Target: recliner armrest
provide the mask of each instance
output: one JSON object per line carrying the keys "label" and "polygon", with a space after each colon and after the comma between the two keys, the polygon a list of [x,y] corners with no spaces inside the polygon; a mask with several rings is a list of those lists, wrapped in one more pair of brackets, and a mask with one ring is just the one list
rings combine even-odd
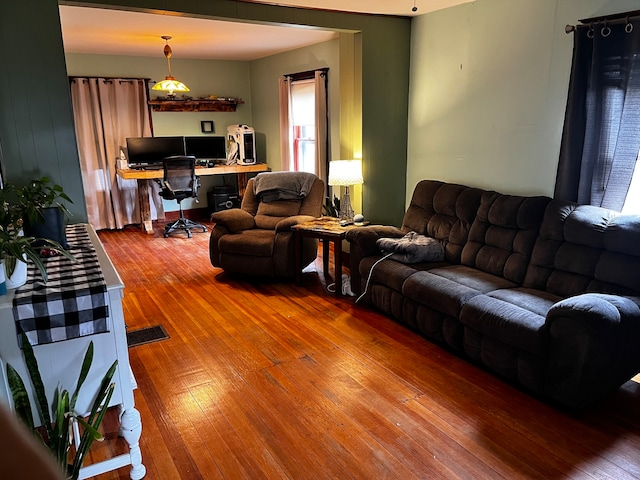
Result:
{"label": "recliner armrest", "polygon": [[236,208],[214,212],[211,216],[211,221],[217,224],[220,224],[224,226],[231,232],[238,232],[244,230],[250,229],[255,227],[255,221],[253,216],[244,210],[237,208]]}
{"label": "recliner armrest", "polygon": [[315,217],[308,215],[297,215],[295,216],[287,217],[277,223],[275,228],[276,232],[290,231],[292,226],[297,224],[302,223],[313,220],[315,220]]}

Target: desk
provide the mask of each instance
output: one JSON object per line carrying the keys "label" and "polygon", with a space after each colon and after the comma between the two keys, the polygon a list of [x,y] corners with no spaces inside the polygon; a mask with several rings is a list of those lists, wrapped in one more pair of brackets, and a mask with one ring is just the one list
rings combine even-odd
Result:
{"label": "desk", "polygon": [[[133,179],[137,180],[138,186],[138,198],[141,220],[141,228],[147,233],[152,234],[153,232],[149,199],[149,182],[163,178],[163,170],[149,170],[117,169],[115,173],[123,179]],[[247,173],[268,171],[268,166],[262,163],[258,163],[253,165],[223,165],[212,167],[196,167],[196,175],[200,176],[229,174],[233,174],[237,175],[238,185],[238,193],[242,197],[247,184]]]}
{"label": "desk", "polygon": [[331,217],[321,217],[321,218],[298,224],[291,227],[295,232],[296,238],[295,246],[296,280],[299,285],[302,279],[301,250],[303,237],[317,238],[322,241],[323,249],[323,267],[325,278],[329,277],[329,256],[330,242],[334,242],[334,272],[335,294],[339,296],[342,295],[342,241],[346,236],[346,232],[351,229],[357,227],[353,225],[343,226],[340,225],[338,219]]}
{"label": "desk", "polygon": [[[108,332],[34,346],[34,350],[42,376],[47,397],[51,402],[55,387],[74,388],[82,359],[90,341],[94,343],[94,356],[92,366],[78,398],[76,410],[84,414],[88,411],[105,372],[116,358],[119,364],[113,379],[116,387],[109,406],[118,406],[121,415],[119,431],[129,445],[129,452],[83,467],[79,478],[89,478],[111,470],[131,465],[129,475],[132,480],[143,479],[146,470],[143,464],[139,441],[142,430],[140,414],[135,407],[134,397],[135,379],[130,368],[122,301],[124,285],[92,227],[87,224],[87,231],[105,280],[108,300]],[[32,389],[23,355],[18,345],[13,309],[14,290],[9,290],[7,294],[0,297],[0,403],[12,405],[11,395],[6,376],[6,362],[10,364],[19,372],[28,390]],[[60,273],[49,271],[50,282]],[[34,411],[34,419],[38,418]],[[30,263],[30,269],[35,267]]]}

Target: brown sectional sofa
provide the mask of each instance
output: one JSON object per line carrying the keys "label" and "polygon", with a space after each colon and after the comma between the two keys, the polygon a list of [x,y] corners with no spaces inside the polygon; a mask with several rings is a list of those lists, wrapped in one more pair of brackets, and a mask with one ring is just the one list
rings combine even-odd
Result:
{"label": "brown sectional sofa", "polygon": [[[640,371],[640,217],[621,215],[605,209],[541,197],[512,196],[465,186],[426,180],[417,184],[401,227],[371,226],[350,230],[347,235],[351,254],[351,285],[356,295],[364,292],[363,299],[428,338],[440,342],[532,392],[569,407],[583,407],[603,399]],[[410,231],[436,238],[444,245],[444,261],[406,264],[383,258],[375,242],[380,237],[400,237]]]}

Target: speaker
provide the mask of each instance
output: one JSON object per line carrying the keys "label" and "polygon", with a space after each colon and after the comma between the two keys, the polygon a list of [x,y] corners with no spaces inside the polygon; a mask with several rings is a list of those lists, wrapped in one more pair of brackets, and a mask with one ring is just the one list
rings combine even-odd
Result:
{"label": "speaker", "polygon": [[240,203],[240,199],[238,194],[234,187],[230,185],[214,187],[211,191],[207,192],[207,201],[209,210],[213,212],[239,207]]}

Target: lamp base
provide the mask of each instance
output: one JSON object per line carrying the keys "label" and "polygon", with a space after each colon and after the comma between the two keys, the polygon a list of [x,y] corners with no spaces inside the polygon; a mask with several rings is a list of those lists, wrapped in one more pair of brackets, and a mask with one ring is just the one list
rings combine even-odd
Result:
{"label": "lamp base", "polygon": [[347,186],[341,199],[339,216],[341,220],[353,221],[354,211],[351,205],[349,190]]}

